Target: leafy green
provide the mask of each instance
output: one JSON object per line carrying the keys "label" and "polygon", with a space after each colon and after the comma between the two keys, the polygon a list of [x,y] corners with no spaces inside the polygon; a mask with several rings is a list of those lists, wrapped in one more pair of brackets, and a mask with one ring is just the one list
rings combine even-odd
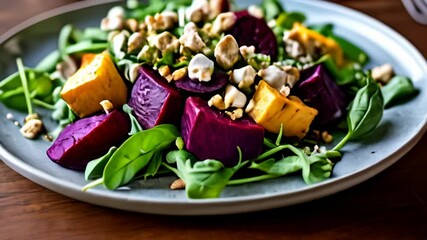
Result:
{"label": "leafy green", "polygon": [[[29,99],[32,103],[35,99],[42,101],[46,101],[51,104],[53,102],[48,98],[50,94],[54,87],[54,82],[50,78],[48,74],[33,69],[25,68],[25,70],[22,66],[20,71],[16,72],[0,82],[0,101],[4,103],[7,107],[22,111],[27,111],[27,102],[25,92],[25,90],[27,87]],[[25,79],[26,87],[24,86],[21,80],[23,76]]]}
{"label": "leafy green", "polygon": [[128,104],[124,104],[122,108],[124,112],[128,114],[131,124],[131,128],[129,134],[130,135],[134,135],[134,134],[143,130],[135,116],[133,114],[133,110]]}
{"label": "leafy green", "polygon": [[263,0],[261,4],[261,7],[263,11],[265,20],[268,22],[269,21],[276,18],[281,12],[284,12],[284,10],[280,2],[281,1],[273,0]]}
{"label": "leafy green", "polygon": [[385,108],[389,108],[395,105],[405,101],[417,95],[418,91],[414,86],[412,82],[409,78],[402,76],[396,76],[391,79],[389,83],[387,83],[384,87],[380,88],[384,98],[384,104]]}
{"label": "leafy green", "polygon": [[368,134],[377,126],[381,119],[383,114],[384,106],[384,102],[382,94],[379,85],[372,79],[373,78],[369,76],[365,78],[366,82],[366,85],[358,91],[351,105],[347,118],[347,122],[348,132],[346,136],[332,149],[338,151],[344,146],[344,144],[349,140],[353,140],[362,138]]}
{"label": "leafy green", "polygon": [[167,161],[171,164],[176,163],[177,169],[171,167],[165,164],[168,168],[177,174],[185,183],[187,196],[192,199],[209,198],[217,198],[221,193],[234,173],[248,162],[239,162],[235,167],[225,167],[221,161],[209,159],[200,161],[192,154],[184,150],[176,150],[168,153],[166,157]]}
{"label": "leafy green", "polygon": [[111,147],[109,151],[104,155],[97,159],[90,161],[87,165],[85,171],[85,180],[89,180],[98,178],[102,177],[104,169],[109,160],[113,154],[117,149],[117,147]]}
{"label": "leafy green", "polygon": [[101,178],[85,186],[82,190],[86,190],[97,185],[102,184],[109,189],[115,189],[130,182],[136,175],[140,171],[145,167],[148,166],[147,176],[153,174],[158,167],[158,163],[149,166],[151,161],[160,161],[159,159],[162,155],[157,153],[169,148],[180,135],[176,126],[169,124],[164,124],[137,133],[133,135],[124,142],[114,153],[109,160],[105,167]]}
{"label": "leafy green", "polygon": [[303,23],[306,19],[306,15],[301,12],[283,12],[279,14],[276,20],[276,26],[278,26],[282,29],[282,33],[283,35],[283,30],[290,29],[292,28],[295,22],[298,22]]}

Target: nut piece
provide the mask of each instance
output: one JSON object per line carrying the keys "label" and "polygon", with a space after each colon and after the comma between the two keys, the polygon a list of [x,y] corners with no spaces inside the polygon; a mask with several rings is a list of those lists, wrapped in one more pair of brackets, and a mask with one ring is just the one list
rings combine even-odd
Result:
{"label": "nut piece", "polygon": [[239,108],[237,109],[236,109],[231,112],[229,111],[225,111],[225,112],[233,121],[242,117],[243,117],[243,109]]}
{"label": "nut piece", "polygon": [[255,76],[256,78],[257,73],[253,67],[249,65],[246,66],[238,69],[233,70],[233,71],[231,75],[230,82],[238,86],[239,89],[248,89],[254,82]]}
{"label": "nut piece", "polygon": [[230,84],[228,84],[225,90],[224,100],[225,106],[226,108],[231,107],[242,108],[245,106],[247,99],[246,95],[238,90],[237,88]]}
{"label": "nut piece", "polygon": [[234,64],[238,62],[240,56],[239,53],[239,48],[237,42],[233,36],[231,35],[227,35],[221,39],[216,46],[214,51],[214,55],[216,59],[216,62],[222,67],[227,70],[233,67]]}
{"label": "nut piece", "polygon": [[38,137],[44,130],[43,122],[40,119],[36,118],[28,118],[27,116],[28,120],[26,120],[24,124],[21,128],[20,131],[23,136],[29,139],[34,139]]}
{"label": "nut piece", "polygon": [[228,30],[234,25],[236,20],[235,17],[234,13],[230,12],[226,12],[224,13],[220,13],[215,19],[212,25],[211,32],[214,34],[219,35],[224,32]]}
{"label": "nut piece", "polygon": [[206,46],[206,45],[203,41],[203,40],[198,33],[198,29],[196,25],[192,22],[187,23],[184,28],[183,34],[179,39],[179,43],[190,49],[192,51],[197,53],[202,51]]}
{"label": "nut piece", "polygon": [[167,65],[162,65],[164,66],[160,66],[158,70],[159,74],[163,77],[165,77],[169,75],[170,75],[170,67]]}
{"label": "nut piece", "polygon": [[147,40],[149,41],[150,45],[154,46],[161,51],[168,50],[176,52],[179,48],[179,44],[178,40],[174,35],[169,32],[165,31],[157,35],[150,36]]}
{"label": "nut piece", "polygon": [[242,46],[239,48],[240,54],[241,54],[243,58],[246,62],[255,55],[255,47],[253,46]]}
{"label": "nut piece", "polygon": [[178,69],[173,72],[172,75],[172,80],[178,80],[183,78],[187,73],[187,67],[183,67],[183,68]]}
{"label": "nut piece", "polygon": [[175,12],[171,11],[163,11],[165,12],[158,13],[153,16],[146,16],[145,21],[144,21],[149,31],[166,30],[172,28],[178,21],[178,16]]}
{"label": "nut piece", "polygon": [[374,80],[380,82],[384,84],[387,84],[391,79],[394,75],[393,67],[389,64],[388,63],[380,66],[378,66],[373,68],[371,73]]}
{"label": "nut piece", "polygon": [[170,185],[170,189],[172,190],[183,189],[185,188],[185,183],[182,179],[178,179],[176,180]]}
{"label": "nut piece", "polygon": [[204,20],[208,17],[210,9],[209,4],[207,0],[193,0],[191,6],[187,8],[185,14],[188,21],[196,23],[200,22]]}
{"label": "nut piece", "polygon": [[282,66],[282,68],[287,74],[286,79],[286,83],[291,89],[295,84],[300,78],[300,71],[298,68],[290,66]]}
{"label": "nut piece", "polygon": [[125,52],[127,49],[127,45],[129,34],[127,31],[123,31],[113,37],[112,42],[114,56],[120,59],[122,59],[125,55],[126,54]]}
{"label": "nut piece", "polygon": [[217,94],[215,95],[208,101],[208,105],[211,107],[213,106],[220,110],[224,110],[228,108],[226,107],[223,99],[221,95]]}
{"label": "nut piece", "polygon": [[100,102],[100,104],[105,112],[107,113],[105,114],[109,114],[114,108],[113,104],[108,100],[104,100]]}
{"label": "nut piece", "polygon": [[146,40],[141,32],[135,32],[130,35],[130,36],[127,43],[127,53],[134,53],[140,51],[145,44],[146,44]]}
{"label": "nut piece", "polygon": [[326,143],[331,143],[333,140],[333,136],[326,131],[323,131],[321,134],[322,140]]}
{"label": "nut piece", "polygon": [[206,82],[210,81],[214,70],[214,62],[201,53],[199,53],[193,57],[189,63],[188,68],[188,74],[191,79],[199,79],[197,80],[202,81]]}
{"label": "nut piece", "polygon": [[134,83],[139,75],[139,69],[141,68],[141,64],[135,63],[133,64],[131,64],[128,70],[128,75],[127,73],[128,80],[132,83]]}

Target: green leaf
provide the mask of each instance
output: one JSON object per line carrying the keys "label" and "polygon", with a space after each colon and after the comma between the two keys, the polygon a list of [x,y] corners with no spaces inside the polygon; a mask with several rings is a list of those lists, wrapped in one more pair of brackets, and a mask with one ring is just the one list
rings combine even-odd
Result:
{"label": "green leaf", "polygon": [[364,87],[358,90],[349,110],[347,118],[347,122],[348,132],[346,136],[332,149],[338,151],[345,145],[348,140],[354,140],[359,139],[365,136],[375,129],[382,117],[384,109],[384,102],[382,94],[379,85],[369,76],[365,77],[366,84]]}
{"label": "green leaf", "polygon": [[385,108],[389,108],[393,106],[406,101],[418,94],[419,91],[415,88],[412,82],[409,78],[402,76],[395,76],[384,86],[381,89],[384,99],[384,104]]}
{"label": "green leaf", "polygon": [[215,198],[219,197],[221,193],[234,173],[245,164],[240,162],[234,167],[225,167],[221,161],[209,159],[201,161],[190,153],[184,150],[176,150],[168,153],[166,158],[168,163],[177,163],[177,169],[169,168],[177,174],[185,183],[187,196],[192,199],[209,198]]}
{"label": "green leaf", "polygon": [[367,79],[367,85],[359,90],[356,95],[351,105],[349,113],[347,120],[349,129],[352,133],[351,139],[359,139],[363,137],[369,133],[377,126],[380,121],[382,117],[384,107],[384,103],[382,94],[379,85],[369,77]]}
{"label": "green leaf", "polygon": [[302,150],[289,145],[280,145],[278,148],[291,150],[295,155],[285,156],[278,160],[271,158],[259,163],[253,161],[250,168],[257,169],[266,173],[265,178],[250,178],[246,180],[241,180],[240,183],[246,183],[254,180],[272,178],[282,176],[299,171],[301,170],[304,181],[308,184],[310,184],[322,181],[330,177],[333,167],[333,162],[327,157],[332,156],[336,157],[338,152],[334,151],[328,151],[320,153],[316,152],[312,153],[309,155]]}
{"label": "green leaf", "polygon": [[106,187],[110,189],[114,189],[130,182],[136,174],[139,171],[147,165],[152,157],[157,151],[161,151],[171,146],[180,135],[178,129],[173,125],[165,124],[163,125],[159,125],[153,128],[139,132],[133,135],[122,144],[113,155],[105,167],[103,175],[103,182]]}
{"label": "green leaf", "polygon": [[128,104],[124,104],[122,108],[125,113],[127,113],[130,119],[131,123],[131,128],[129,134],[130,135],[134,135],[134,134],[143,130],[135,116],[133,114],[133,110]]}
{"label": "green leaf", "polygon": [[104,169],[107,163],[110,159],[113,154],[117,149],[117,147],[111,147],[109,151],[103,156],[97,159],[90,161],[87,165],[85,169],[85,180],[89,180],[98,178],[102,177]]}
{"label": "green leaf", "polygon": [[284,12],[284,10],[280,2],[276,0],[263,0],[261,4],[261,7],[263,11],[265,20],[268,22],[269,21],[276,18],[281,12]]}
{"label": "green leaf", "polygon": [[303,23],[306,19],[306,15],[301,12],[283,12],[279,14],[276,21],[276,25],[279,26],[284,29],[291,29],[296,21],[297,22]]}

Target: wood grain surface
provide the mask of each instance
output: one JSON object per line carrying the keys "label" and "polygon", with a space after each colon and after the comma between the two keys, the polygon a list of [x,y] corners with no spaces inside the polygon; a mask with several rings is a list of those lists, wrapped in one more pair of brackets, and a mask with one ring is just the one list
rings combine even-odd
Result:
{"label": "wood grain surface", "polygon": [[[46,189],[30,181],[16,173],[0,161],[0,239],[205,239],[380,239],[427,239],[427,159],[426,155],[427,137],[425,135],[414,148],[394,165],[371,179],[353,188],[322,199],[294,206],[260,212],[227,216],[201,217],[178,217],[151,215],[129,212],[92,205],[66,197]],[[388,25],[404,36],[416,46],[426,58],[427,55],[427,26],[418,25],[408,16],[399,0],[334,0],[338,3],[363,12]],[[0,34],[25,19],[41,12],[77,0],[0,0]]]}

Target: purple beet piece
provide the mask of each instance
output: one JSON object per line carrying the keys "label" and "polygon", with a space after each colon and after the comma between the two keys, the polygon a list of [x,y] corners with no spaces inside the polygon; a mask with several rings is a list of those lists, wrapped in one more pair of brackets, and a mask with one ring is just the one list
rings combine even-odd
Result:
{"label": "purple beet piece", "polygon": [[336,121],[344,116],[346,108],[348,104],[348,99],[345,93],[335,82],[322,63],[301,71],[300,81],[293,89],[296,95],[300,97],[307,105],[317,109],[319,113],[315,120],[315,123],[321,126],[328,125],[336,122]]}
{"label": "purple beet piece", "polygon": [[270,56],[272,61],[272,62],[276,60],[278,55],[278,51],[277,42],[275,35],[267,24],[264,19],[260,19],[250,15],[245,11],[241,11],[239,12],[235,12],[236,21],[234,25],[227,33],[232,35],[236,40],[239,46],[249,46],[254,45],[256,53],[262,53]]}
{"label": "purple beet piece", "polygon": [[186,146],[187,150],[193,153],[201,160],[208,159],[215,159],[223,162],[225,166],[232,166],[238,163],[238,155],[237,146],[241,148],[243,159],[249,159],[254,158],[260,154],[262,149],[264,134],[264,128],[256,124],[252,119],[248,118],[239,119],[234,121],[219,111],[208,106],[207,102],[198,97],[189,97],[186,101],[181,123],[181,134]]}
{"label": "purple beet piece", "polygon": [[206,95],[210,95],[217,92],[221,90],[227,85],[229,77],[225,72],[219,71],[215,71],[212,75],[211,81],[207,82],[201,82],[196,79],[189,79],[188,74],[180,80],[174,81],[174,85],[179,89],[184,91],[190,94],[200,95],[202,94]]}
{"label": "purple beet piece", "polygon": [[140,74],[133,87],[128,105],[133,109],[136,117],[141,126],[145,129],[151,128],[158,124],[171,123],[176,123],[178,122],[182,112],[183,97],[179,93],[179,92],[154,70],[148,66],[141,66]]}
{"label": "purple beet piece", "polygon": [[124,140],[128,138],[128,133],[130,130],[130,122],[128,116],[124,113],[117,110],[114,110],[108,114],[97,115],[90,117],[81,119],[65,127],[51,146],[46,152],[49,158],[54,162],[64,167],[77,170],[84,170],[88,162],[104,155],[113,146],[119,146]]}

